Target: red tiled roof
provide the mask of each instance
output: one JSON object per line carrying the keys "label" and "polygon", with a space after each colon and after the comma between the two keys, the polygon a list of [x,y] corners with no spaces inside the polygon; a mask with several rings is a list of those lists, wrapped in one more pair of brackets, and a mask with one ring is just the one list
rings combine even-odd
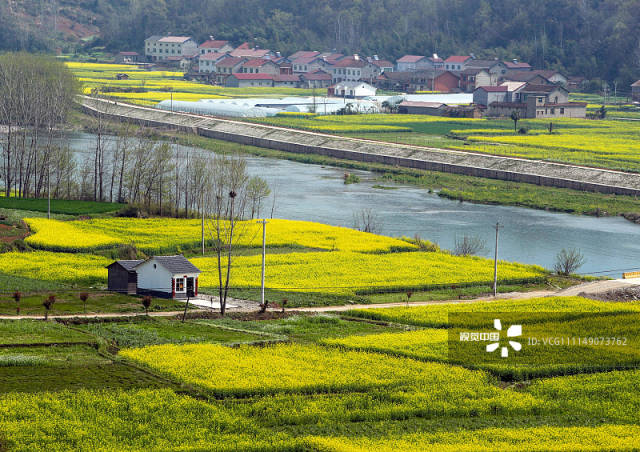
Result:
{"label": "red tiled roof", "polygon": [[244,60],[243,58],[235,57],[228,56],[217,63],[216,66],[221,67],[233,67],[243,62]]}
{"label": "red tiled roof", "polygon": [[274,76],[270,74],[258,73],[251,74],[249,73],[234,73],[231,75],[235,77],[239,80],[273,80]]}
{"label": "red tiled roof", "polygon": [[207,48],[218,49],[223,47],[229,43],[229,41],[223,40],[208,40],[204,42],[198,47],[203,48]]}
{"label": "red tiled roof", "polygon": [[634,87],[636,87],[640,86],[640,80],[639,80],[635,82],[630,86]]}
{"label": "red tiled roof", "polygon": [[463,63],[467,61],[467,60],[471,58],[470,56],[461,56],[455,55],[448,57],[445,61],[445,63]]}
{"label": "red tiled roof", "polygon": [[264,59],[258,58],[254,58],[256,59],[251,59],[247,61],[243,64],[243,67],[260,67],[268,63],[275,64],[272,61]]}
{"label": "red tiled roof", "polygon": [[169,43],[182,43],[192,38],[184,36],[167,36],[158,40],[158,42]]}
{"label": "red tiled roof", "polygon": [[334,67],[361,67],[359,68],[366,66],[366,62],[361,59],[356,59],[353,57],[348,57],[340,60],[333,64]]}
{"label": "red tiled roof", "polygon": [[487,92],[507,92],[508,89],[507,86],[481,86],[476,89],[481,89],[486,91]]}
{"label": "red tiled roof", "polygon": [[417,55],[404,55],[404,56],[397,60],[397,62],[402,63],[414,63],[419,61],[425,58],[425,56]]}
{"label": "red tiled roof", "polygon": [[242,44],[236,48],[236,50],[241,49],[250,49],[250,47],[248,43],[246,42]]}
{"label": "red tiled roof", "polygon": [[335,63],[335,62],[340,60],[340,59],[344,58],[344,55],[340,53],[324,53],[320,55],[320,56],[330,63]]}

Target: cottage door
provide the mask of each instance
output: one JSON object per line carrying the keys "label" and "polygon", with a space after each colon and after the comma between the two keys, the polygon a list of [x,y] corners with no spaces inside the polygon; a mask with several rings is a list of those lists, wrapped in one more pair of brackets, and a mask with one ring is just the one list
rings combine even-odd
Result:
{"label": "cottage door", "polygon": [[188,277],[187,279],[187,283],[186,287],[187,297],[191,298],[195,296],[194,285],[194,278],[192,277]]}

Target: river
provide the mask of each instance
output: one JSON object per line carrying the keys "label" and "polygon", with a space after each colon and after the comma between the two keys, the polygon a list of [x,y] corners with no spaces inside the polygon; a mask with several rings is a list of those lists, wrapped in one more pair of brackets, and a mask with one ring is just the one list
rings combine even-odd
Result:
{"label": "river", "polygon": [[[265,178],[276,195],[274,217],[319,222],[332,225],[354,227],[353,213],[369,208],[378,213],[383,234],[396,237],[418,235],[448,249],[453,248],[456,239],[465,235],[481,237],[487,244],[481,255],[493,257],[496,221],[501,224],[499,239],[499,259],[535,264],[552,269],[556,254],[563,248],[579,248],[587,260],[579,272],[604,274],[619,278],[622,271],[640,267],[640,227],[620,217],[599,218],[550,212],[524,208],[463,203],[446,199],[420,188],[384,182],[391,190],[372,188],[376,183],[374,174],[363,171],[350,171],[362,178],[359,184],[343,185],[344,169],[276,159],[248,156],[248,173]],[[77,133],[70,136],[70,145],[80,156],[93,147],[94,138],[91,134]],[[264,205],[262,214],[270,214],[272,202],[268,200]]]}

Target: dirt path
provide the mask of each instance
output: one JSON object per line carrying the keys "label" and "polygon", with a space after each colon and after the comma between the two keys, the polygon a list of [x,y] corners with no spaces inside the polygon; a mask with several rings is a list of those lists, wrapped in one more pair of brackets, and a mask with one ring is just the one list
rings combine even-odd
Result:
{"label": "dirt path", "polygon": [[565,289],[557,292],[557,296],[577,296],[582,293],[591,294],[603,293],[608,291],[626,288],[634,286],[640,286],[640,278],[634,278],[636,279],[621,280],[623,279],[612,280],[596,281],[582,284]]}
{"label": "dirt path", "polygon": [[[100,313],[78,314],[49,315],[48,319],[60,319],[83,318],[107,318],[120,317],[124,318],[142,316],[146,314],[138,312],[124,313],[119,313]],[[40,320],[44,319],[44,315],[40,314],[38,315],[22,315],[18,316],[4,315],[0,316],[0,320],[27,320],[31,319]],[[165,312],[150,312],[149,317],[171,317],[183,314],[184,311],[167,311]]]}
{"label": "dirt path", "polygon": [[[445,304],[466,304],[480,302],[487,302],[504,299],[526,299],[553,296],[558,293],[554,291],[534,291],[530,292],[513,292],[500,294],[496,297],[491,296],[465,300],[449,300],[433,301],[409,302],[407,306],[423,306]],[[354,309],[370,309],[385,308],[404,307],[408,303],[398,302],[396,303],[362,304],[357,304],[334,306],[310,307],[291,308],[286,310],[288,312],[342,312]]]}

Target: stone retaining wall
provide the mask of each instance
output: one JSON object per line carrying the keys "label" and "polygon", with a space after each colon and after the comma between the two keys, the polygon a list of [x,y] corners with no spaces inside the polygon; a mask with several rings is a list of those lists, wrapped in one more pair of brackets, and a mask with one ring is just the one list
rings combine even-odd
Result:
{"label": "stone retaining wall", "polygon": [[503,157],[451,150],[378,142],[369,140],[347,138],[330,135],[196,115],[121,104],[96,98],[82,97],[79,102],[87,112],[95,115],[100,113],[112,119],[134,122],[152,127],[172,128],[184,132],[236,143],[290,152],[322,155],[338,158],[465,175],[555,187],[622,195],[640,196],[640,174],[508,157]]}

